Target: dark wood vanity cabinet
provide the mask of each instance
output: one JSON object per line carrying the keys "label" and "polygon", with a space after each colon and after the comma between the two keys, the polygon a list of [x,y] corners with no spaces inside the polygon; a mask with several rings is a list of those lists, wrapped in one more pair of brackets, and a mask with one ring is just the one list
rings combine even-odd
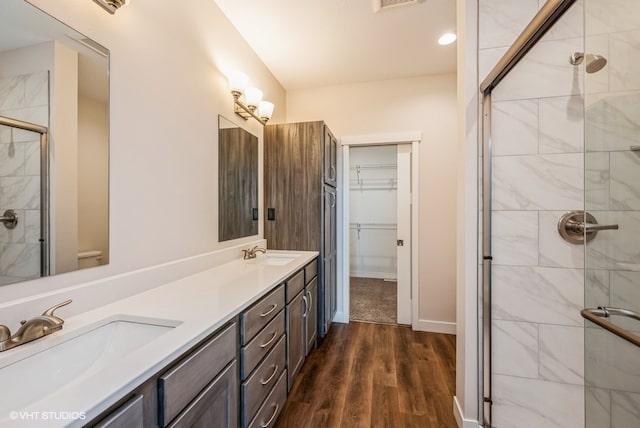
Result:
{"label": "dark wood vanity cabinet", "polygon": [[136,394],[126,402],[118,407],[107,415],[105,418],[93,426],[97,428],[144,428],[144,395]]}
{"label": "dark wood vanity cabinet", "polygon": [[291,301],[287,303],[287,344],[287,358],[289,371],[288,380],[288,390],[290,390],[293,384],[295,378],[299,372],[303,364],[306,353],[305,330],[305,304],[304,291],[300,291]]}
{"label": "dark wood vanity cabinet", "polygon": [[336,312],[337,278],[336,266],[337,260],[336,225],[337,199],[336,187],[337,167],[337,141],[325,123],[315,122],[269,125],[264,130],[264,181],[265,185],[264,194],[266,216],[264,234],[269,248],[285,250],[307,250],[320,252],[320,267],[317,285],[318,333],[321,338],[325,335]]}
{"label": "dark wood vanity cabinet", "polygon": [[221,328],[128,394],[112,407],[86,425],[90,427],[113,428],[187,427],[226,428],[249,427],[272,428],[285,403],[289,389],[310,351],[315,347],[317,334],[317,307],[318,260],[314,259]]}
{"label": "dark wood vanity cabinet", "polygon": [[88,427],[114,428],[189,427],[226,428],[237,428],[239,421],[239,400],[237,352],[238,348],[238,323],[232,321],[147,381],[102,415],[87,424]]}
{"label": "dark wood vanity cabinet", "polygon": [[240,333],[240,343],[241,369],[240,373],[241,393],[240,427],[255,426],[269,426],[274,422],[283,406],[286,399],[286,388],[284,395],[275,391],[281,388],[282,378],[287,379],[287,364],[286,353],[287,347],[285,319],[285,287],[280,285],[240,315],[241,328]]}
{"label": "dark wood vanity cabinet", "polygon": [[290,278],[285,282],[287,301],[286,311],[287,315],[287,360],[289,372],[288,385],[288,390],[290,390],[296,377],[302,367],[306,357],[315,346],[317,337],[317,260],[314,260]]}
{"label": "dark wood vanity cabinet", "polygon": [[[305,345],[306,343],[305,355],[307,355],[316,347],[317,333],[317,329],[318,325],[317,320],[317,275],[314,275],[314,277],[308,281],[305,287],[305,293],[307,309],[305,316]],[[313,263],[317,268],[317,263]]]}

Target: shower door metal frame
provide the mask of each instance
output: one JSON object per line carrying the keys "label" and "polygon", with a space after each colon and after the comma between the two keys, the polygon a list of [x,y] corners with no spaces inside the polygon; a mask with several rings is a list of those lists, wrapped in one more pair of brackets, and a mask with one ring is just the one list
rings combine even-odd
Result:
{"label": "shower door metal frame", "polygon": [[491,308],[492,285],[491,280],[492,259],[491,236],[492,187],[491,183],[492,153],[492,130],[491,126],[492,92],[499,84],[539,41],[544,35],[577,0],[547,0],[534,17],[482,82],[479,87],[482,99],[482,148],[482,230],[481,234],[482,248],[482,287],[478,288],[481,293],[482,309],[479,318],[481,335],[479,347],[481,347],[479,367],[482,377],[479,381],[479,419],[482,427],[488,428],[492,427],[492,417],[491,413],[492,399],[491,370],[491,327],[492,323]]}
{"label": "shower door metal frame", "polygon": [[50,272],[49,253],[50,249],[49,240],[49,184],[48,180],[49,174],[49,155],[48,128],[40,125],[1,116],[0,117],[0,125],[16,128],[40,134],[40,215],[41,219],[40,238],[40,252],[41,256],[40,263],[40,277],[48,276]]}

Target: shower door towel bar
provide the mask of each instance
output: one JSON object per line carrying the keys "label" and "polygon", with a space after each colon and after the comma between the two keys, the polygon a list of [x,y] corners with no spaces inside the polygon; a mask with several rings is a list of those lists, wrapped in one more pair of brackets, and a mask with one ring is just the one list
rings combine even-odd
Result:
{"label": "shower door towel bar", "polygon": [[581,311],[581,316],[586,319],[596,324],[610,332],[635,345],[640,347],[640,336],[637,335],[612,323],[605,319],[614,316],[620,316],[633,319],[640,321],[640,313],[627,309],[612,307],[604,307],[600,306],[597,308],[586,308]]}

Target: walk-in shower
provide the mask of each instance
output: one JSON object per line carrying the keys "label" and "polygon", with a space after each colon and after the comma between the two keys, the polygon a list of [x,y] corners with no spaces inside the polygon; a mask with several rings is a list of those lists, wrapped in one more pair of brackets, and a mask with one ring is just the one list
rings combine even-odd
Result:
{"label": "walk-in shower", "polygon": [[530,15],[534,17],[506,50],[482,41],[483,32],[493,32],[484,40],[506,40],[511,27],[486,24],[520,19],[524,9],[495,11],[496,1],[480,0],[480,8],[490,12],[480,13],[480,65],[487,57],[500,58],[479,86],[482,97],[481,239],[480,336],[480,420],[483,427],[516,428],[630,428],[640,426],[640,249],[640,162],[637,149],[640,132],[640,62],[633,59],[640,56],[640,8],[638,0],[549,0]]}
{"label": "walk-in shower", "polygon": [[49,275],[49,154],[48,127],[0,115],[0,268],[0,284],[7,284]]}

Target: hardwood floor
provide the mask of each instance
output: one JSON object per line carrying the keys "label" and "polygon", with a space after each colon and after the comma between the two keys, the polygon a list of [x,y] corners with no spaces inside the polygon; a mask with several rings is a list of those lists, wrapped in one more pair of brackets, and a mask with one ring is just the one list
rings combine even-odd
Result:
{"label": "hardwood floor", "polygon": [[394,428],[453,428],[457,427],[453,414],[453,396],[455,389],[455,336],[413,331],[407,327],[353,322],[349,324],[334,324],[321,346],[310,355],[292,388],[286,404],[275,426],[279,428],[367,427]]}

